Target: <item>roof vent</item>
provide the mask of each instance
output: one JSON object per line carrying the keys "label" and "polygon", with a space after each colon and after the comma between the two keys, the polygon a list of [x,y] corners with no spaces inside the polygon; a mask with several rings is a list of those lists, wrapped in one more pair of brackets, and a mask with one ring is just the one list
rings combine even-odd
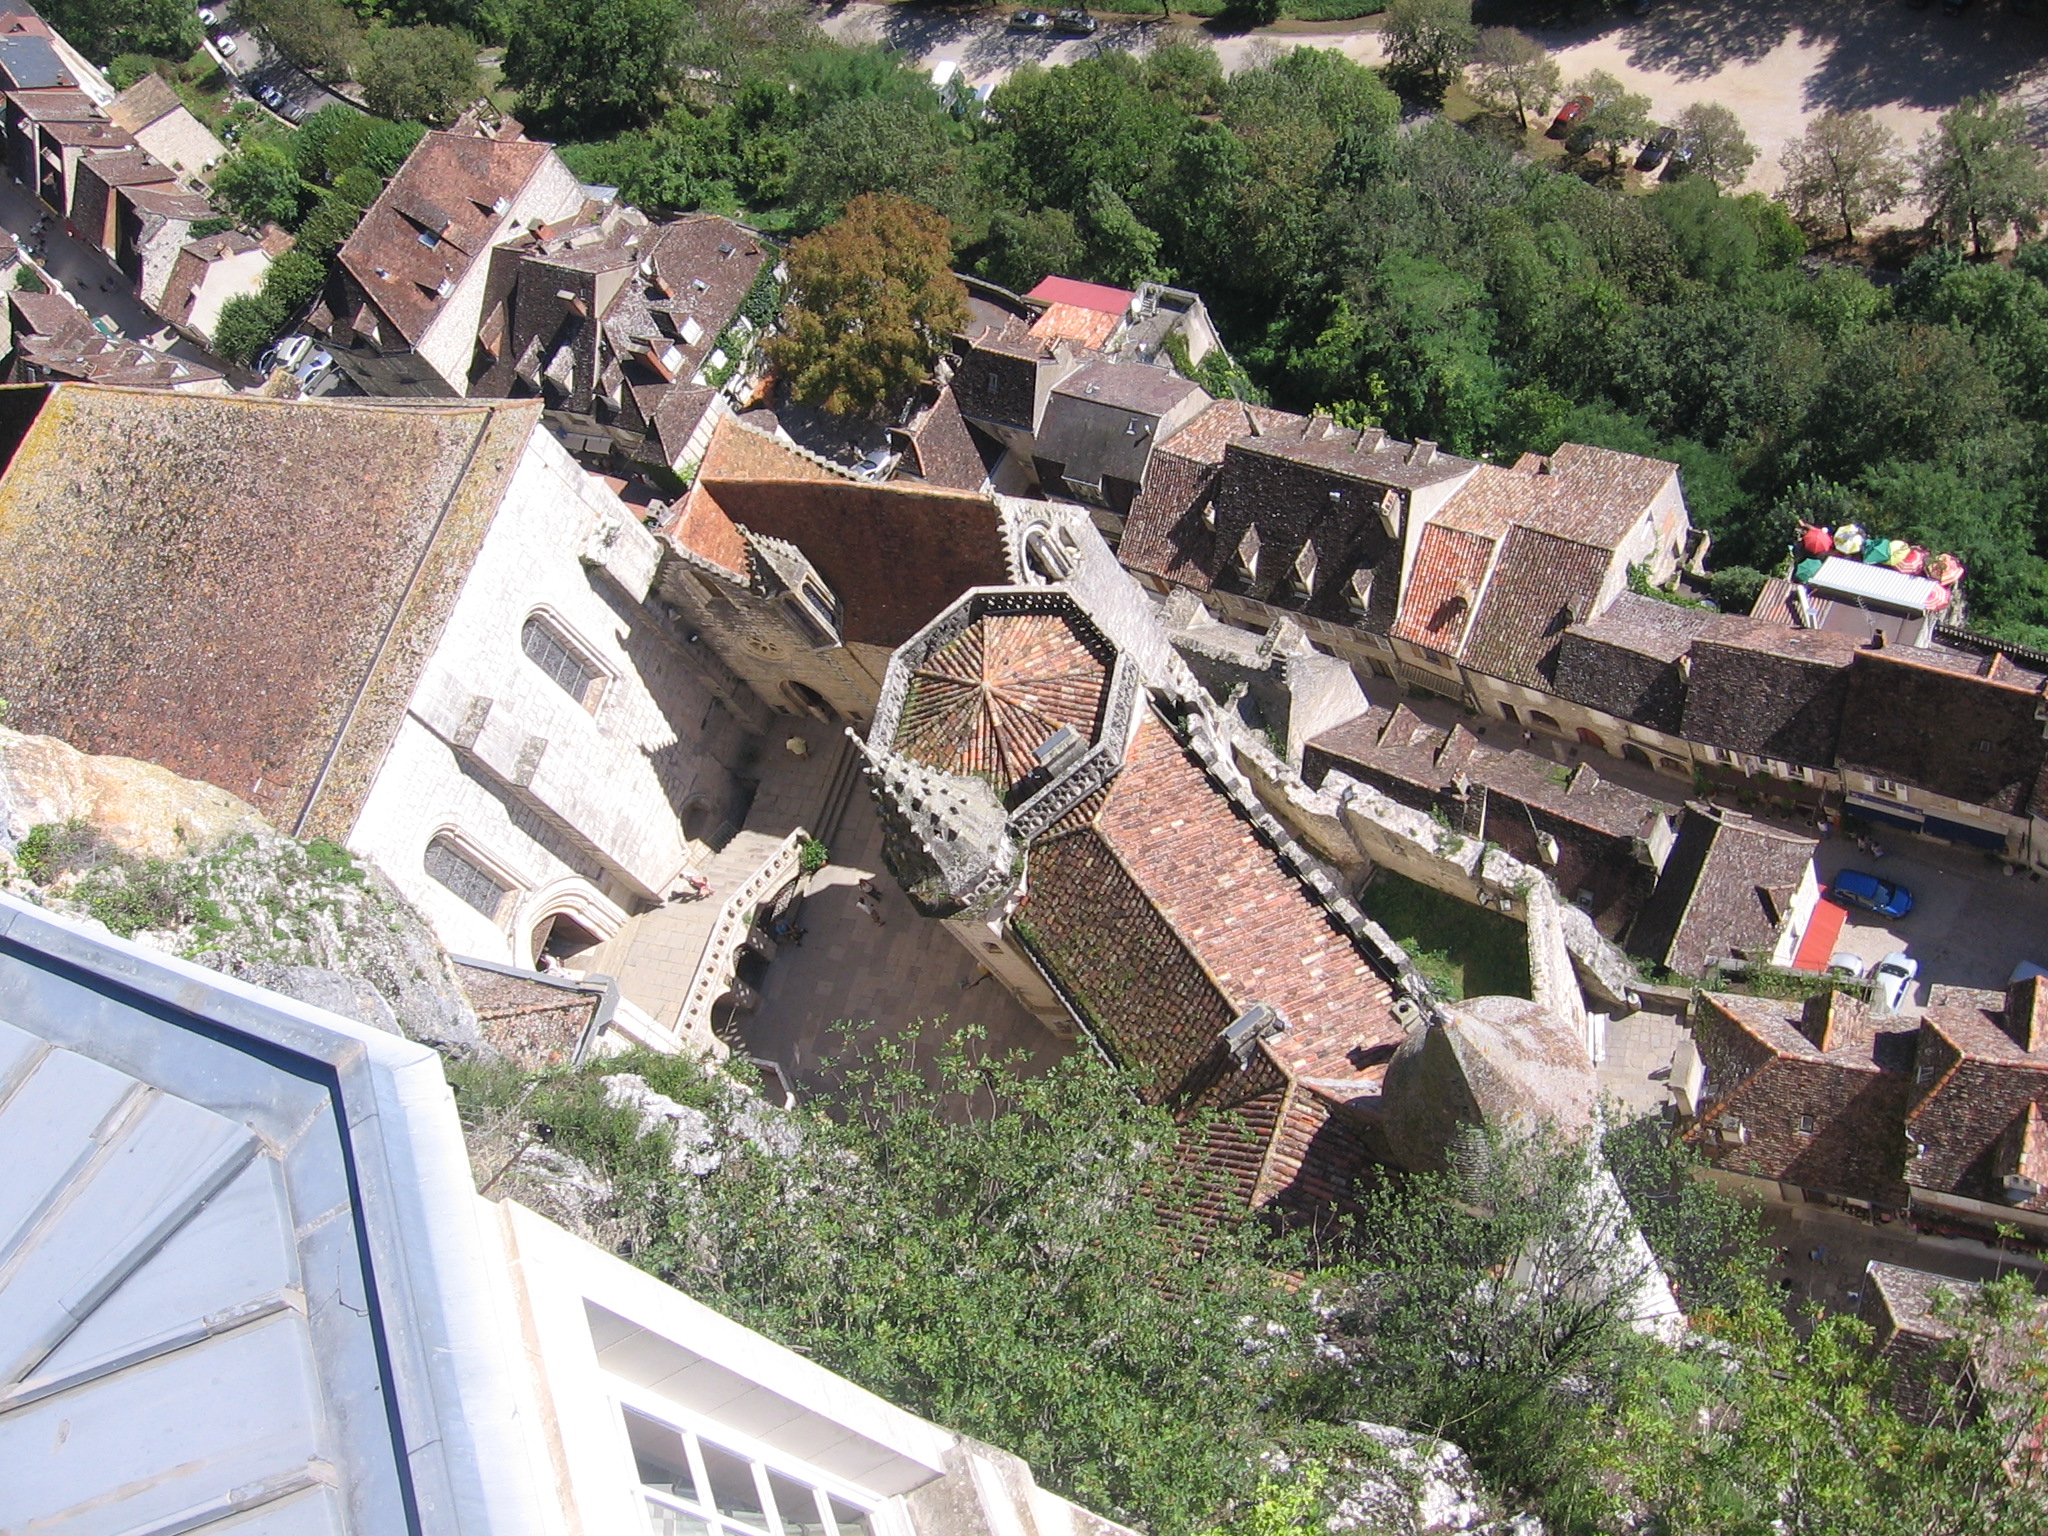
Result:
{"label": "roof vent", "polygon": [[728,242],[722,242],[718,248],[718,254],[723,258],[728,258],[736,253],[736,247]]}
{"label": "roof vent", "polygon": [[436,287],[435,291],[438,297],[446,297],[451,293],[454,286],[452,279],[445,276]]}
{"label": "roof vent", "polygon": [[1420,467],[1432,465],[1437,455],[1437,444],[1429,440],[1418,440],[1414,445],[1409,456],[1408,462],[1411,466]]}
{"label": "roof vent", "polygon": [[1285,1020],[1278,1010],[1267,1004],[1255,1003],[1223,1030],[1220,1035],[1232,1058],[1241,1069],[1248,1065],[1259,1041],[1275,1038],[1285,1030]]}

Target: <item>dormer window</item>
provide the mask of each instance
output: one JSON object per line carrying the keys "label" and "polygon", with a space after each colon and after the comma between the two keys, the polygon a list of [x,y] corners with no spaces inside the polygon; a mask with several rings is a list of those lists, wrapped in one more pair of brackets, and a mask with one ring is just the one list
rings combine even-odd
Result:
{"label": "dormer window", "polygon": [[1256,580],[1258,572],[1258,562],[1260,543],[1256,528],[1252,526],[1247,529],[1237,549],[1237,562],[1245,578],[1249,580]]}
{"label": "dormer window", "polygon": [[1362,616],[1369,612],[1373,585],[1373,573],[1369,568],[1361,567],[1353,573],[1347,586],[1347,603],[1352,610]]}
{"label": "dormer window", "polygon": [[440,236],[435,232],[429,229],[421,229],[417,237],[418,241],[423,247],[432,248],[437,247],[441,241]]}
{"label": "dormer window", "polygon": [[1379,510],[1384,529],[1391,538],[1399,535],[1401,517],[1401,501],[1397,492],[1389,488],[1381,499]]}
{"label": "dormer window", "polygon": [[1304,544],[1293,565],[1294,584],[1302,596],[1311,596],[1314,592],[1317,568],[1317,556],[1314,544],[1310,542]]}

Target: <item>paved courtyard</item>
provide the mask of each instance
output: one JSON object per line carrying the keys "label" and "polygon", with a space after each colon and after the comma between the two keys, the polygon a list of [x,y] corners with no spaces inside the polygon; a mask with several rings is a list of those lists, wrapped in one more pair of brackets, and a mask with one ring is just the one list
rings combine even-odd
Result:
{"label": "paved courtyard", "polygon": [[[830,1085],[832,1059],[917,1022],[931,1041],[973,1024],[986,1032],[985,1048],[997,1054],[1016,1049],[1047,1065],[1075,1048],[1047,1031],[995,981],[955,939],[911,908],[881,862],[881,828],[864,786],[853,795],[831,844],[832,861],[813,878],[798,918],[807,935],[800,946],[781,946],[767,969],[759,1006],[736,1023],[749,1054],[775,1061],[788,1072],[800,1093]],[[881,891],[879,926],[854,905],[861,877],[873,877]],[[844,1020],[856,1028],[850,1040],[834,1028]]]}
{"label": "paved courtyard", "polygon": [[1942,845],[1899,833],[1881,832],[1878,837],[1886,856],[1872,860],[1839,834],[1821,844],[1816,856],[1816,871],[1824,886],[1844,867],[1865,871],[1907,886],[1915,896],[1915,909],[1901,920],[1884,919],[1853,909],[1836,948],[1872,962],[1902,948],[1920,964],[1915,997],[1923,1003],[1930,982],[1986,989],[2003,989],[2015,965],[2025,959],[2048,965],[2048,884],[2026,875],[2003,875],[2001,865],[1975,850]]}

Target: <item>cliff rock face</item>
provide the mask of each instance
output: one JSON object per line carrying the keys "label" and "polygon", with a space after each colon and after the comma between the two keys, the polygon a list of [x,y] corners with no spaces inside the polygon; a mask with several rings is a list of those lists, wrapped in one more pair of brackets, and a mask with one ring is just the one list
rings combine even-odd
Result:
{"label": "cliff rock face", "polygon": [[253,807],[223,790],[133,758],[83,754],[62,741],[0,729],[0,864],[9,888],[52,909],[333,1012],[451,1051],[483,1050],[477,1020],[447,956],[426,925],[385,878],[332,844],[299,842],[274,830]]}
{"label": "cliff rock face", "polygon": [[253,807],[228,792],[134,758],[88,755],[55,738],[26,735],[0,726],[0,849],[10,854],[35,826],[84,822],[118,851],[142,858],[173,859],[210,850],[235,837],[269,830],[267,822]]}

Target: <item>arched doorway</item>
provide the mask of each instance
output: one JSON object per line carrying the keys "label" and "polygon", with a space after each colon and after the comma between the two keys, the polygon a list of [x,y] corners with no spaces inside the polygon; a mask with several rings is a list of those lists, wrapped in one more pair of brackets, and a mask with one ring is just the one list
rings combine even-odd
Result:
{"label": "arched doorway", "polygon": [[1649,753],[1634,743],[1625,743],[1622,748],[1622,755],[1627,760],[1638,764],[1646,768],[1655,768]]}
{"label": "arched doorway", "polygon": [[568,913],[558,912],[546,917],[535,930],[533,947],[537,966],[543,966],[544,957],[552,960],[554,964],[567,969],[584,969],[583,960],[602,943],[601,938],[582,922]]}
{"label": "arched doorway", "polygon": [[780,687],[786,701],[795,712],[808,715],[826,724],[835,724],[839,718],[838,713],[828,701],[814,689],[799,681],[787,680]]}
{"label": "arched doorway", "polygon": [[1605,751],[1605,741],[1597,732],[1585,727],[1579,727],[1576,732],[1578,740],[1581,744]]}

